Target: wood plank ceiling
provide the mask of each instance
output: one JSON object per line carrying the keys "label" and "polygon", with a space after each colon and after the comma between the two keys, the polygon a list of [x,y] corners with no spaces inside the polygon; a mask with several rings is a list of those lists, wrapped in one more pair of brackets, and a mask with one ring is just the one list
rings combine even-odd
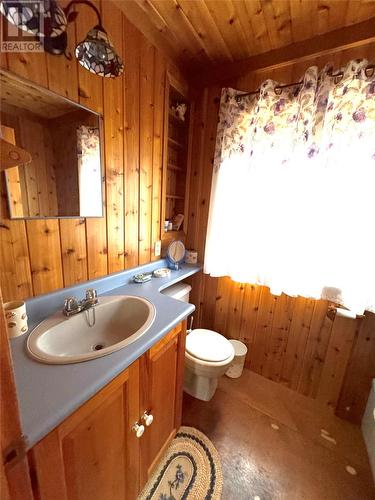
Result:
{"label": "wood plank ceiling", "polygon": [[131,2],[122,0],[118,0],[117,4],[121,7],[129,19],[145,34],[154,39],[153,41],[167,51],[172,59],[181,66],[190,69],[204,68],[210,65],[241,60],[259,54],[264,53],[341,28],[373,18],[375,27],[375,0],[135,0]]}

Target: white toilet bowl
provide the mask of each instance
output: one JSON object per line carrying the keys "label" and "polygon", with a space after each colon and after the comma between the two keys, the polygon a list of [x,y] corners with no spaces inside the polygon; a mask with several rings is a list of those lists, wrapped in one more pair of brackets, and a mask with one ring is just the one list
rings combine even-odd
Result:
{"label": "white toilet bowl", "polygon": [[[205,401],[209,401],[213,396],[216,390],[218,383],[218,379],[226,372],[234,357],[234,349],[231,343],[219,333],[210,330],[202,329],[196,329],[188,333],[186,341],[184,386],[184,390],[190,395],[198,399]],[[161,293],[178,300],[188,302],[191,289],[191,285],[181,282],[169,287],[161,291]]]}
{"label": "white toilet bowl", "polygon": [[184,390],[190,395],[198,399],[205,401],[209,401],[214,395],[218,384],[218,380],[227,370],[234,357],[234,349],[230,342],[224,337],[218,333],[210,330],[202,329],[197,329],[191,331],[188,335],[186,341],[185,363]]}

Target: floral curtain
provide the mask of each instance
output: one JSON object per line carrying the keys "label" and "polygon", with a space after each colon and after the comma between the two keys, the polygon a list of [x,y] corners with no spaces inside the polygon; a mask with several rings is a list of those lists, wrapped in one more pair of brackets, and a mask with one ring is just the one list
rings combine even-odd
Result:
{"label": "floral curtain", "polygon": [[261,85],[259,94],[240,97],[243,93],[227,87],[222,91],[217,134],[205,259],[205,272],[215,276],[229,276],[236,281],[268,285],[273,293],[329,299],[360,313],[367,309],[375,311],[375,74],[366,60],[355,60],[343,68],[341,77],[332,77],[332,67],[327,66],[319,73],[317,66],[306,70],[302,83],[291,87],[283,87],[275,81],[267,80]]}

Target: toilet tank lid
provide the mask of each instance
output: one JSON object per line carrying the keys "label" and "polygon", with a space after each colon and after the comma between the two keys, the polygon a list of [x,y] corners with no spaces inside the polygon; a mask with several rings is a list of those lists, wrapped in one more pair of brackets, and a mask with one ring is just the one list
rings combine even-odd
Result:
{"label": "toilet tank lid", "polygon": [[180,299],[186,295],[191,292],[191,287],[188,283],[180,282],[166,288],[161,291],[162,294],[166,295],[175,299]]}
{"label": "toilet tank lid", "polygon": [[203,361],[216,362],[221,362],[233,356],[234,349],[231,343],[222,335],[213,331],[205,329],[195,329],[188,334],[186,340],[186,351],[192,356]]}

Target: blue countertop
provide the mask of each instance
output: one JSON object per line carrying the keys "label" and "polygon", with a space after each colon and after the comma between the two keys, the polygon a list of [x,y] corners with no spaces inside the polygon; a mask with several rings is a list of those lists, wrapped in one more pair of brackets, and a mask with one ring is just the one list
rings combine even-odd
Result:
{"label": "blue countertop", "polygon": [[11,340],[11,346],[20,411],[22,428],[29,449],[58,425],[67,417],[136,360],[171,329],[196,310],[194,305],[176,300],[160,293],[160,291],[200,271],[200,266],[184,264],[180,270],[171,272],[169,278],[155,278],[144,284],[133,283],[130,278],[136,273],[150,271],[167,265],[165,259],[150,264],[53,292],[26,301],[26,305],[29,322],[29,333],[41,321],[55,312],[62,309],[63,301],[66,296],[74,295],[79,298],[84,296],[84,291],[88,288],[96,288],[99,295],[134,295],[146,298],[154,304],[156,309],[156,317],[148,332],[132,344],[114,353],[97,359],[79,363],[63,365],[50,365],[41,363],[29,357],[26,350],[26,341],[28,334]]}

